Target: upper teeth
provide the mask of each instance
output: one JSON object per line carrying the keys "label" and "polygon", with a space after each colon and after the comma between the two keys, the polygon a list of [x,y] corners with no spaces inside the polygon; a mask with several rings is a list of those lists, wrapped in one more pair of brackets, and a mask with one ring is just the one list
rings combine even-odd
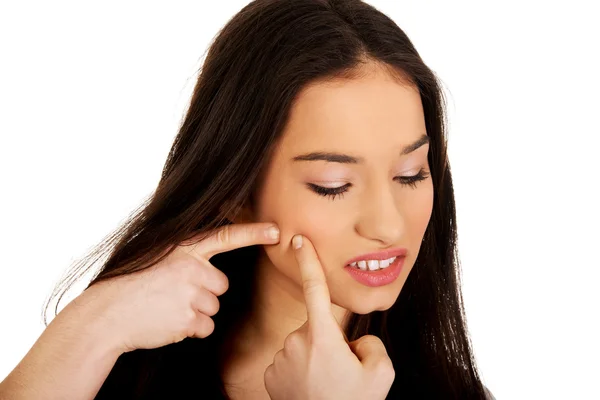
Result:
{"label": "upper teeth", "polygon": [[392,257],[392,258],[384,260],[363,260],[349,264],[354,267],[357,267],[362,270],[372,270],[370,271],[381,269],[388,267],[392,263],[393,263],[396,257]]}

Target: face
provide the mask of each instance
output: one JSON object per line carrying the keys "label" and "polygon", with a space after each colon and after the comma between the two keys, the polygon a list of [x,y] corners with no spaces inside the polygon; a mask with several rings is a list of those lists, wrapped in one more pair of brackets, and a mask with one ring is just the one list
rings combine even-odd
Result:
{"label": "face", "polygon": [[[425,143],[413,151],[402,155],[404,149],[422,138],[426,130],[420,95],[414,87],[401,84],[382,71],[374,70],[367,76],[356,79],[314,84],[302,91],[293,106],[289,123],[274,151],[255,196],[251,220],[277,222],[281,233],[279,245],[264,246],[267,267],[302,293],[301,278],[291,245],[291,238],[296,234],[302,234],[312,242],[323,267],[333,304],[359,314],[388,309],[396,300],[416,259],[432,212],[433,190],[428,161],[429,144]],[[399,247],[408,249],[403,268],[397,279],[383,286],[367,286],[355,280],[347,270],[346,261],[364,254]],[[325,152],[345,155],[346,160],[293,160],[299,156],[314,152]],[[339,162],[354,158],[356,162]]]}

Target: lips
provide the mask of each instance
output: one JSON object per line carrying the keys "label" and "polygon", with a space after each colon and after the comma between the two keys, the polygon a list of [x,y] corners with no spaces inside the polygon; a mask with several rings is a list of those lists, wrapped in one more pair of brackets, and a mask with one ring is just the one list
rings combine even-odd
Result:
{"label": "lips", "polygon": [[386,268],[373,271],[366,271],[348,266],[344,268],[350,275],[353,278],[358,282],[366,286],[373,287],[378,287],[390,284],[396,280],[399,276],[404,267],[404,262],[406,257],[397,256],[393,263]]}
{"label": "lips", "polygon": [[345,265],[349,265],[354,262],[362,261],[375,260],[384,260],[389,259],[393,257],[402,257],[406,256],[407,252],[407,248],[393,248],[395,249],[390,249],[377,252],[368,253],[357,256],[347,261]]}

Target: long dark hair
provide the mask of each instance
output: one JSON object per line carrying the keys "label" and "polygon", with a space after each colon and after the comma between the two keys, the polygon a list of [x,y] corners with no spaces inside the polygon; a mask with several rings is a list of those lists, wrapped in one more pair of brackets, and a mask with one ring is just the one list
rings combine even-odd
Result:
{"label": "long dark hair", "polygon": [[[187,111],[167,159],[155,192],[125,223],[105,239],[81,261],[53,292],[50,299],[60,293],[55,311],[64,293],[104,255],[109,255],[89,285],[146,268],[160,261],[180,242],[230,223],[232,218],[252,196],[257,180],[284,128],[294,99],[306,85],[313,82],[357,77],[365,63],[377,63],[400,81],[408,83],[419,89],[430,143],[429,160],[434,188],[433,212],[417,260],[395,304],[389,310],[351,316],[346,334],[350,341],[370,333],[382,339],[394,364],[396,377],[388,399],[484,399],[485,393],[477,369],[467,330],[460,288],[460,270],[456,250],[457,239],[455,205],[450,167],[446,151],[446,106],[440,82],[423,61],[406,34],[388,17],[373,7],[359,0],[256,0],[247,5],[224,26],[209,48]],[[211,263],[226,273],[230,283],[229,290],[220,298],[221,308],[215,316],[215,331],[205,339],[188,338],[180,342],[154,349],[138,349],[121,355],[99,392],[97,399],[188,398],[226,398],[221,378],[222,362],[221,345],[226,337],[248,314],[252,296],[253,268],[262,247],[251,246],[213,256]],[[244,268],[231,268],[239,264],[249,265]]]}

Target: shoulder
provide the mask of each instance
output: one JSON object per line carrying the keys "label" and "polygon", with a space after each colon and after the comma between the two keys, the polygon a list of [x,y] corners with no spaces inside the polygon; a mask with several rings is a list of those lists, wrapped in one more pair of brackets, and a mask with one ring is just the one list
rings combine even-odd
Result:
{"label": "shoulder", "polygon": [[486,396],[486,400],[496,400],[496,399],[491,392],[485,385],[484,388]]}

